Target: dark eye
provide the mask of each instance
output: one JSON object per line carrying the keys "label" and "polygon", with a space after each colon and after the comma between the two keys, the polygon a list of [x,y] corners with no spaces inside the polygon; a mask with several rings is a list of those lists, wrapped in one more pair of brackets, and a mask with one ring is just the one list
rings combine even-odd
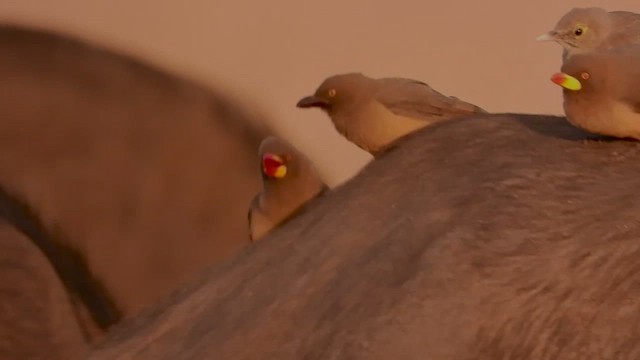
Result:
{"label": "dark eye", "polygon": [[577,28],[574,30],[574,34],[577,36],[579,36],[583,34],[583,29],[581,28]]}

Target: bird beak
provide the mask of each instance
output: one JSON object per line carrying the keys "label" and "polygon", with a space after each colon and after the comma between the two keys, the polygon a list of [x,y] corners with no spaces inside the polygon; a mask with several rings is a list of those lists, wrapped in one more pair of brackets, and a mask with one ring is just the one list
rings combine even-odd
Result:
{"label": "bird beak", "polygon": [[556,32],[552,31],[550,31],[546,33],[541,35],[536,38],[536,41],[555,41],[557,36]]}
{"label": "bird beak", "polygon": [[272,178],[283,178],[287,173],[287,168],[282,157],[274,154],[265,154],[262,159],[262,163],[263,173]]}
{"label": "bird beak", "polygon": [[551,80],[554,83],[564,88],[569,90],[576,91],[581,90],[582,86],[579,80],[567,74],[561,72],[552,75]]}
{"label": "bird beak", "polygon": [[299,102],[295,105],[299,108],[305,108],[316,107],[325,108],[329,106],[329,102],[326,100],[316,96],[307,96],[298,101]]}

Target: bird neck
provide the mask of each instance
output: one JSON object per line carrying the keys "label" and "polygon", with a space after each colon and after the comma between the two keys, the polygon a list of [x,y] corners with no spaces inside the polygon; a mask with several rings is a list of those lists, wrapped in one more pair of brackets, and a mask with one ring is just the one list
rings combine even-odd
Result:
{"label": "bird neck", "polygon": [[298,181],[288,181],[284,180],[279,182],[265,184],[261,200],[263,211],[274,215],[282,213],[288,213],[296,209],[318,194],[322,190],[325,185],[318,179],[310,178],[303,181],[300,179],[290,179]]}

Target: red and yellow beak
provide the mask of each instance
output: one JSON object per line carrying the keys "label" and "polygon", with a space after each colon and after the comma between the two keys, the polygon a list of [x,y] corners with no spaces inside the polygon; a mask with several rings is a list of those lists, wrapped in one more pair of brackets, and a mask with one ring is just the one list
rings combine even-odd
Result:
{"label": "red and yellow beak", "polygon": [[283,178],[287,173],[287,168],[284,161],[280,156],[273,154],[265,154],[262,158],[262,165],[263,171],[268,177],[275,178]]}
{"label": "red and yellow beak", "polygon": [[581,90],[582,86],[579,80],[574,77],[569,75],[565,73],[560,72],[552,75],[551,80],[554,83],[564,88],[569,90],[576,91]]}

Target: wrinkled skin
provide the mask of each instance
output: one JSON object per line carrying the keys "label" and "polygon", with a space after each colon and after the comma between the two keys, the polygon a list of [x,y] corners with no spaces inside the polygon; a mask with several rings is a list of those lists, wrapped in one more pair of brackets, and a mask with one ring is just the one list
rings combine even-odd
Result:
{"label": "wrinkled skin", "polygon": [[318,359],[448,359],[455,360],[488,359],[640,359],[640,202],[636,201],[640,180],[640,146],[637,142],[585,140],[595,137],[575,128],[559,117],[507,114],[458,119],[438,124],[410,135],[348,182],[325,195],[296,218],[239,255],[210,270],[201,280],[173,295],[130,323],[123,323],[91,354],[90,359]]}
{"label": "wrinkled skin", "polygon": [[[90,312],[84,316],[86,328],[95,328],[88,340],[94,341],[112,324],[135,314],[178,287],[206,267],[229,256],[248,244],[246,233],[246,205],[260,188],[260,179],[255,174],[255,155],[261,139],[268,134],[259,115],[223,95],[134,59],[63,35],[0,24],[0,155],[0,186],[34,209],[46,229],[65,234],[57,241],[63,256],[53,255],[47,259],[51,265],[62,258],[87,265],[80,273],[113,302],[113,311],[97,323],[93,301],[101,302],[100,293],[73,303]],[[0,295],[0,303],[9,299]],[[71,359],[66,353],[60,358]]]}

